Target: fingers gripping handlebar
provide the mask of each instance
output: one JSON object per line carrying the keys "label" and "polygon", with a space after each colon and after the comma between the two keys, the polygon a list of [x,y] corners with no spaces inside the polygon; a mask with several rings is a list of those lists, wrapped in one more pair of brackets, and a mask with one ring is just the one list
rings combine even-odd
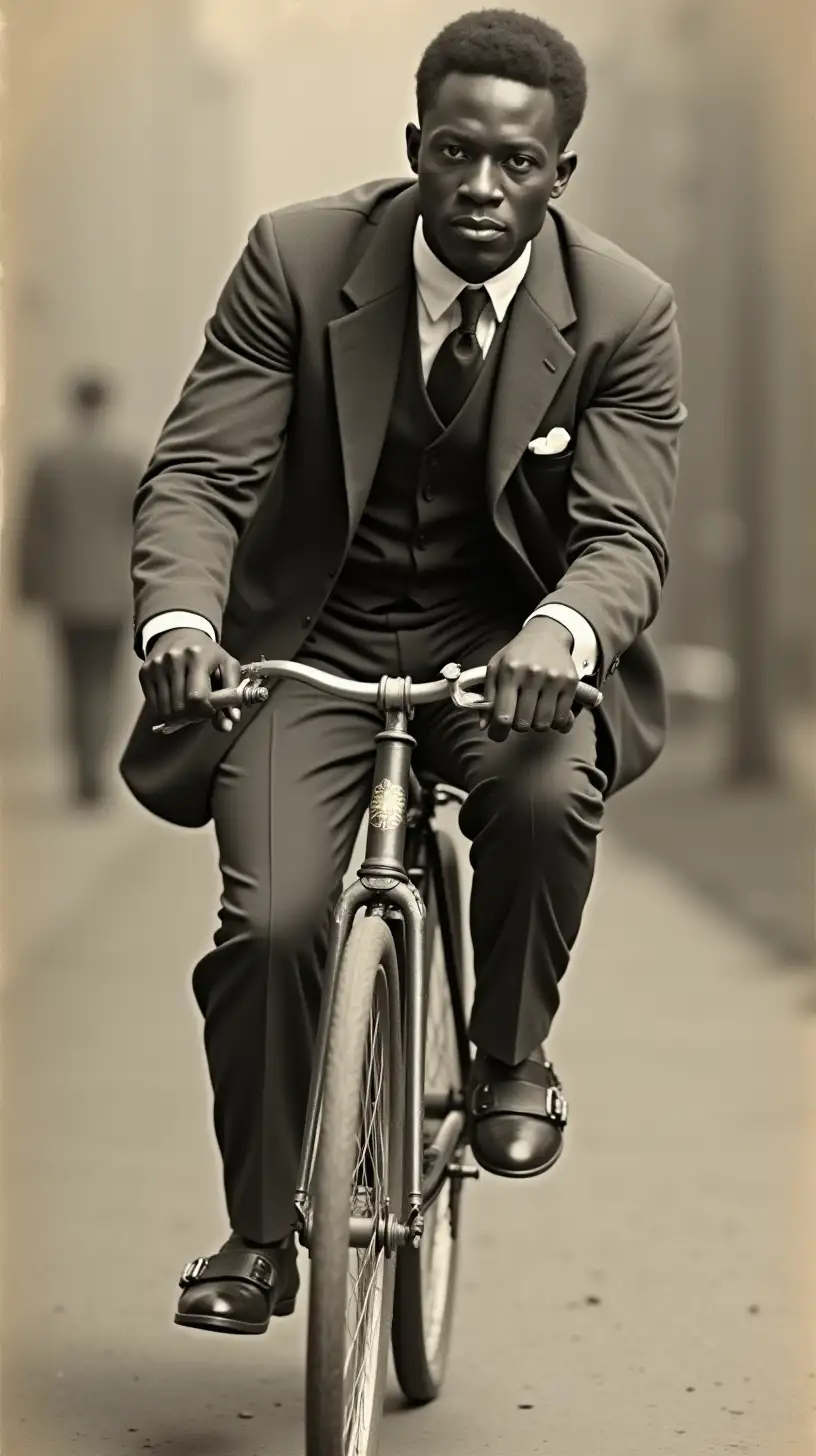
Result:
{"label": "fingers gripping handlebar", "polygon": [[[428,683],[415,684],[409,679],[386,678],[376,682],[358,682],[324,672],[319,669],[292,662],[262,660],[242,667],[243,678],[236,688],[214,689],[207,701],[211,709],[241,708],[265,702],[270,694],[265,680],[284,679],[306,682],[332,695],[359,702],[383,703],[385,684],[404,683],[404,699],[408,708],[449,698],[461,709],[478,710],[491,706],[483,698],[469,689],[484,683],[487,667],[479,667],[463,672],[457,663],[447,664],[442,670],[440,678]],[[597,710],[603,700],[602,692],[587,683],[579,681],[575,694],[575,704]],[[154,725],[153,733],[168,734],[206,719],[199,716],[187,716]]]}

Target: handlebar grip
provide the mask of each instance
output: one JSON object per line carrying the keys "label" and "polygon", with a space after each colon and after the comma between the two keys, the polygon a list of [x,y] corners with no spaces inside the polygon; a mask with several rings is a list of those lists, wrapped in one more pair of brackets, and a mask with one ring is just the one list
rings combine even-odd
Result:
{"label": "handlebar grip", "polygon": [[575,700],[578,704],[592,709],[596,709],[600,707],[603,701],[603,695],[601,691],[590,684],[583,682],[579,682],[575,695]]}
{"label": "handlebar grip", "polygon": [[[236,688],[217,689],[209,694],[208,701],[211,707],[216,710],[234,707],[239,708],[268,700],[269,690],[265,684],[248,682],[245,678]],[[187,727],[209,721],[209,717],[192,716],[177,718],[153,725],[152,730],[154,734],[168,735]]]}

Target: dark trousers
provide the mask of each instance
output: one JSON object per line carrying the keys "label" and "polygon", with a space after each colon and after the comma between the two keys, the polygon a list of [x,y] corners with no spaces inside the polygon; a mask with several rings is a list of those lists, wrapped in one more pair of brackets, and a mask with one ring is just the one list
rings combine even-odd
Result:
{"label": "dark trousers", "polygon": [[76,792],[79,799],[89,801],[101,797],[104,789],[104,760],[110,741],[115,701],[115,676],[124,630],[122,622],[83,624],[62,621],[59,625],[59,641],[63,662],[66,732],[73,760]]}
{"label": "dark trousers", "polygon": [[[383,724],[374,708],[339,701],[299,683],[283,682],[223,759],[214,784],[212,803],[223,878],[223,894],[215,946],[196,967],[193,985],[205,1022],[205,1041],[215,1100],[215,1128],[223,1160],[227,1205],[232,1227],[249,1239],[271,1243],[290,1229],[331,909],[341,889],[372,784],[375,734]],[[471,919],[476,986],[470,1033],[476,1046],[508,1063],[518,1063],[545,1039],[559,1002],[558,985],[577,934],[593,873],[606,781],[596,764],[595,722],[583,711],[569,734],[513,734],[502,744],[491,743],[475,715],[446,703],[418,709],[410,727],[419,744],[413,759],[470,794],[460,816],[474,871]],[[462,604],[437,615],[363,614],[334,604],[300,654],[300,660],[358,680],[408,674],[416,681],[434,679],[447,661],[480,666],[517,633],[521,617],[483,604]]]}

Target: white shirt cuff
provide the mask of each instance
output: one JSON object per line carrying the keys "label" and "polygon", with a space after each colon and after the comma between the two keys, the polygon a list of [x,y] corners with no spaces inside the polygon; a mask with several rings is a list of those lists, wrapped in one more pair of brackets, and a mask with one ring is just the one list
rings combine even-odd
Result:
{"label": "white shirt cuff", "polygon": [[547,616],[557,621],[569,631],[573,638],[572,657],[580,678],[592,676],[597,666],[598,646],[594,630],[582,615],[572,608],[559,604],[553,604],[537,608],[526,620],[524,625],[537,616]]}
{"label": "white shirt cuff", "polygon": [[149,643],[163,632],[184,627],[192,628],[203,631],[216,642],[217,637],[215,630],[210,622],[198,614],[181,610],[166,612],[148,620],[142,631],[142,652],[146,656]]}

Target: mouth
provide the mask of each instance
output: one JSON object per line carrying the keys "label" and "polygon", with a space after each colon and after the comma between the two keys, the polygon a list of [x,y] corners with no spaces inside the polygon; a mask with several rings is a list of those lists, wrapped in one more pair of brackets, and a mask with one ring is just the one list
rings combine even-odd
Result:
{"label": "mouth", "polygon": [[503,235],[507,230],[504,224],[492,218],[475,216],[461,216],[452,220],[452,227],[463,236],[475,241],[484,242],[492,241]]}

